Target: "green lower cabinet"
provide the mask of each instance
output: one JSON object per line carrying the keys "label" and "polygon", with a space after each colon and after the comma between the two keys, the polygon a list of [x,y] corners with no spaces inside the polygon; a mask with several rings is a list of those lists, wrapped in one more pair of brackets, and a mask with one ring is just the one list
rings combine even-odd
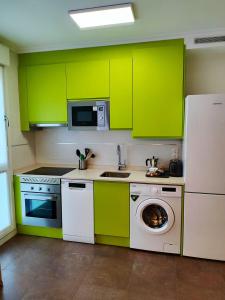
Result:
{"label": "green lower cabinet", "polygon": [[14,190],[15,208],[15,212],[17,228],[18,233],[22,234],[39,236],[55,238],[62,238],[62,229],[60,228],[40,227],[38,226],[33,226],[23,225],[22,222],[22,201],[21,196],[20,181],[20,177],[18,176],[14,176]]}
{"label": "green lower cabinet", "polygon": [[183,90],[184,56],[184,47],[183,40],[174,40],[168,41],[152,42],[134,51],[133,60],[133,137],[170,138],[182,138],[183,134],[183,120],[184,98]]}
{"label": "green lower cabinet", "polygon": [[94,184],[94,222],[96,242],[98,243],[116,245],[120,246],[129,247],[129,183],[109,182],[96,181]]}
{"label": "green lower cabinet", "polygon": [[132,57],[123,57],[119,58],[115,58],[110,60],[110,129],[132,129]]}

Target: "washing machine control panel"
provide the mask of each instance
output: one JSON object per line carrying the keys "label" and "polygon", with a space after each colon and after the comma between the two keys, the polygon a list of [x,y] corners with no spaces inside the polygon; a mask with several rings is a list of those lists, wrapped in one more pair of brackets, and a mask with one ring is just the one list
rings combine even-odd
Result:
{"label": "washing machine control panel", "polygon": [[158,194],[159,190],[157,186],[152,186],[151,189],[151,193],[154,194]]}
{"label": "washing machine control panel", "polygon": [[132,183],[130,186],[130,191],[131,197],[135,202],[137,199],[134,200],[133,198],[135,198],[135,195],[147,195],[156,197],[157,196],[176,197],[180,197],[181,195],[182,190],[181,186],[166,185],[162,185],[142,184],[138,184]]}

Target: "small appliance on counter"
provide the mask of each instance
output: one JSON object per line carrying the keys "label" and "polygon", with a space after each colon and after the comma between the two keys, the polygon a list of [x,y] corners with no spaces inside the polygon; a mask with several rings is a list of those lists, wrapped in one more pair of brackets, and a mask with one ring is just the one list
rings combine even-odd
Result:
{"label": "small appliance on counter", "polygon": [[146,177],[160,177],[167,178],[169,177],[165,170],[161,169],[157,167],[158,161],[159,159],[154,156],[151,158],[146,159],[146,165],[148,168],[146,173]]}
{"label": "small appliance on counter", "polygon": [[183,173],[183,165],[181,160],[177,159],[172,159],[174,160],[170,160],[169,169],[169,175],[172,177],[182,177]]}
{"label": "small appliance on counter", "polygon": [[95,154],[90,150],[92,149],[86,148],[85,149],[85,154],[82,154],[80,150],[78,149],[76,150],[76,154],[79,158],[79,170],[86,170],[87,168],[87,163],[90,158],[94,158],[95,156]]}

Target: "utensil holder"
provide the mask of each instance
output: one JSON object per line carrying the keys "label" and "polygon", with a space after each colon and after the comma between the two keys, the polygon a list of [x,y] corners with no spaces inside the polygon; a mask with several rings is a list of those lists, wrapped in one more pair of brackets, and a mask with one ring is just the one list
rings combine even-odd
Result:
{"label": "utensil holder", "polygon": [[87,169],[87,161],[85,160],[79,160],[79,170],[83,170]]}

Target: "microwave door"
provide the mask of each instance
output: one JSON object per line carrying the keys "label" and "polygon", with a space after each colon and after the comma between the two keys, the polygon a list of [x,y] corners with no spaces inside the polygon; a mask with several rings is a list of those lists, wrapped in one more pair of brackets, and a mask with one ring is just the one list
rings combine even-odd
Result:
{"label": "microwave door", "polygon": [[95,106],[89,105],[91,106],[73,106],[72,109],[72,127],[75,129],[96,129],[97,125],[97,107]]}

